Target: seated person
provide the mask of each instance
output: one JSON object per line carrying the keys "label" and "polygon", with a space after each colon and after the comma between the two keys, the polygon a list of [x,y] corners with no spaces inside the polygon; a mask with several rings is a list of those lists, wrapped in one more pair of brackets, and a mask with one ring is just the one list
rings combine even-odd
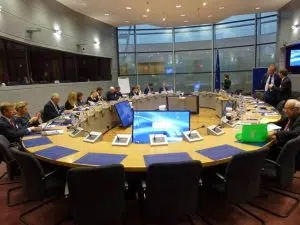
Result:
{"label": "seated person", "polygon": [[68,96],[67,100],[65,104],[65,110],[72,110],[76,108],[77,106],[76,107],[77,97],[77,93],[75,92],[70,92]]}
{"label": "seated person", "polygon": [[131,98],[135,96],[139,96],[138,88],[139,87],[136,86],[132,87],[130,94],[129,92],[129,97]]}
{"label": "seated person", "polygon": [[122,98],[123,96],[120,90],[120,87],[118,86],[115,87],[116,92],[116,96],[119,98]]}
{"label": "seated person", "polygon": [[138,95],[141,95],[142,93],[140,85],[136,85],[136,87]]}
{"label": "seated person", "polygon": [[155,92],[154,91],[152,82],[151,84],[150,82],[146,88],[145,87],[144,94],[146,94],[147,96],[147,94]]}
{"label": "seated person", "polygon": [[61,115],[62,113],[62,111],[59,106],[60,96],[58,93],[53,93],[50,100],[47,104],[46,103],[44,107],[43,118],[43,122],[48,122],[48,121],[57,117]]}
{"label": "seated person", "polygon": [[284,146],[288,141],[293,139],[300,135],[300,102],[294,99],[289,99],[285,104],[284,109],[283,109],[286,116],[284,117],[280,120],[274,123],[282,128],[281,129],[281,130],[277,132],[271,131],[273,132],[269,132],[269,137],[274,140],[275,140],[276,144],[276,145],[271,148],[269,154],[272,159],[276,159],[277,156],[280,151],[280,148]]}
{"label": "seated person", "polygon": [[85,104],[83,100],[83,93],[81,92],[77,92],[77,100],[76,105],[79,106],[83,106]]}
{"label": "seated person", "polygon": [[91,95],[87,98],[87,102],[85,103],[89,104],[89,102],[92,102],[97,103],[99,101],[98,92],[95,90],[94,89],[91,93]]}
{"label": "seated person", "polygon": [[99,86],[96,90],[98,94],[98,101],[97,102],[101,100],[102,102],[103,98],[102,95],[103,91],[104,90],[100,87]]}
{"label": "seated person", "polygon": [[16,126],[19,128],[27,128],[33,126],[38,126],[39,124],[39,120],[41,116],[41,113],[39,112],[36,113],[34,117],[30,117],[29,113],[28,112],[28,103],[24,101],[19,101],[21,102],[16,103],[15,107],[16,113],[15,118],[14,118]]}
{"label": "seated person", "polygon": [[2,115],[0,118],[0,134],[4,136],[12,143],[19,143],[22,137],[26,135],[28,135],[32,132],[37,131],[41,131],[41,129],[42,128],[38,127],[18,128],[16,123],[15,122],[14,118],[15,112],[15,105],[11,103],[7,102],[5,102],[0,104],[0,110]]}
{"label": "seated person", "polygon": [[161,88],[159,89],[159,93],[166,92],[168,91],[168,88],[165,83],[163,83]]}
{"label": "seated person", "polygon": [[110,87],[109,90],[106,95],[107,101],[117,101],[118,99],[117,94],[116,96],[116,91],[114,87]]}

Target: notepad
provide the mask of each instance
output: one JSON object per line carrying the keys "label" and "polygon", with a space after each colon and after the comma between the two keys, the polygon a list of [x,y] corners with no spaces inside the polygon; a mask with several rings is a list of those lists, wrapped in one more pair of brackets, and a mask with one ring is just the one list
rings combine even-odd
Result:
{"label": "notepad", "polygon": [[164,163],[177,162],[188,161],[192,160],[188,153],[169,153],[165,154],[158,154],[148,155],[144,155],[144,159],[146,166],[149,166],[150,164],[159,163]]}
{"label": "notepad", "polygon": [[202,150],[196,152],[204,156],[213,160],[220,160],[226,158],[231,157],[235,155],[243,152],[243,150],[233,146],[229,145],[222,145],[220,146],[209,148]]}
{"label": "notepad", "polygon": [[60,146],[53,146],[49,148],[48,148],[35,152],[36,155],[40,156],[54,160],[56,160],[60,158],[62,158],[75,153],[79,151],[73,149],[67,148]]}
{"label": "notepad", "polygon": [[119,154],[115,154],[97,153],[88,153],[73,163],[88,165],[92,165],[101,166],[115,164],[120,164],[127,156],[128,155]]}
{"label": "notepad", "polygon": [[28,148],[40,146],[50,144],[53,142],[48,138],[46,137],[39,137],[41,138],[36,138],[25,140],[23,140],[23,143],[26,148]]}

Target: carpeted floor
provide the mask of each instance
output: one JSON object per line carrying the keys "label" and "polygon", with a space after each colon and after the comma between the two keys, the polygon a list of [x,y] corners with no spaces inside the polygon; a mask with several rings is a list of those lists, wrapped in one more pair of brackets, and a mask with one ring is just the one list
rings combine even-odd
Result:
{"label": "carpeted floor", "polygon": [[[226,225],[255,225],[260,223],[258,222],[246,214],[229,204],[217,193],[204,191],[201,198],[201,202],[199,211],[208,219],[215,224]],[[68,204],[64,198],[60,200],[45,206],[27,217],[27,221],[34,225],[52,225],[59,221],[67,215],[68,209]],[[6,193],[9,188],[16,186],[19,184],[14,184],[12,185],[0,185],[0,225],[18,225],[22,224],[19,220],[19,214],[38,204],[34,202],[19,206],[12,207],[10,208],[6,206]],[[267,225],[300,225],[300,204],[288,218],[279,218],[245,204],[245,207],[255,214],[261,217],[265,220]],[[266,206],[278,212],[285,212],[294,202],[294,201],[285,197],[282,197],[276,194],[271,193],[257,199],[256,202],[260,205]],[[126,225],[137,225],[141,224],[140,216],[138,206],[135,201],[129,201],[128,206],[126,220]],[[291,188],[295,191],[300,191],[300,180],[294,179],[294,183]],[[12,201],[20,201],[22,198],[22,191],[14,193]],[[193,218],[196,225],[207,224],[197,216]],[[65,225],[69,225],[73,224],[72,221],[68,221],[62,224]],[[0,175],[4,170],[3,163],[0,167]],[[1,182],[5,182],[4,178]]]}

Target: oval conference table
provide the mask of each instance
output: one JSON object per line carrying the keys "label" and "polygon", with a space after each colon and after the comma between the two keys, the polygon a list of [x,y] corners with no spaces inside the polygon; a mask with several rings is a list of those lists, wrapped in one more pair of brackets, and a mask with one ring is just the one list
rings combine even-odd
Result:
{"label": "oval conference table", "polygon": [[[207,126],[219,124],[220,120],[217,116],[215,107],[203,108],[200,103],[200,113],[197,115],[191,115],[190,121],[192,130],[205,124],[205,128],[197,129],[204,139],[201,141],[190,143],[185,141],[169,143],[167,146],[150,146],[150,144],[138,144],[132,143],[127,146],[112,146],[112,141],[116,134],[131,134],[132,128],[130,127],[125,129],[117,127],[108,129],[103,136],[102,140],[95,143],[84,142],[82,137],[70,137],[66,127],[59,128],[64,129],[64,133],[60,135],[48,136],[47,137],[36,135],[24,137],[23,142],[26,151],[36,155],[39,159],[54,164],[68,167],[91,166],[98,166],[112,164],[123,164],[126,172],[134,172],[145,171],[149,164],[157,162],[169,162],[191,160],[200,160],[204,167],[216,165],[229,162],[233,155],[245,151],[253,151],[269,147],[273,142],[251,144],[241,143],[236,140],[235,135],[238,129],[232,128],[224,128],[225,134],[218,136],[207,135]],[[280,116],[272,116],[268,118],[269,122],[278,120]],[[247,105],[247,111],[252,111],[254,106]],[[211,98],[216,102],[218,97],[211,95]],[[262,115],[256,117],[262,118]]]}

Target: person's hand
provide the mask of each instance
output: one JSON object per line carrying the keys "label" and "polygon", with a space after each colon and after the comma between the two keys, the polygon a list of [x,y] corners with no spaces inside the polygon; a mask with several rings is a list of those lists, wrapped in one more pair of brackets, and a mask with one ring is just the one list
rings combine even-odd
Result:
{"label": "person's hand", "polygon": [[29,123],[31,123],[35,122],[39,120],[39,117],[35,116],[33,117],[29,120]]}
{"label": "person's hand", "polygon": [[30,127],[29,130],[30,128],[31,132],[38,132],[42,131],[42,127]]}
{"label": "person's hand", "polygon": [[38,120],[41,116],[41,112],[37,112],[35,115],[36,118],[37,116]]}
{"label": "person's hand", "polygon": [[271,131],[269,132],[268,133],[268,138],[272,140],[276,140],[276,132],[275,131]]}
{"label": "person's hand", "polygon": [[267,86],[269,87],[267,88],[272,89],[274,85],[272,84],[271,84]]}
{"label": "person's hand", "polygon": [[72,110],[66,110],[62,113],[66,114],[70,114],[74,111]]}

